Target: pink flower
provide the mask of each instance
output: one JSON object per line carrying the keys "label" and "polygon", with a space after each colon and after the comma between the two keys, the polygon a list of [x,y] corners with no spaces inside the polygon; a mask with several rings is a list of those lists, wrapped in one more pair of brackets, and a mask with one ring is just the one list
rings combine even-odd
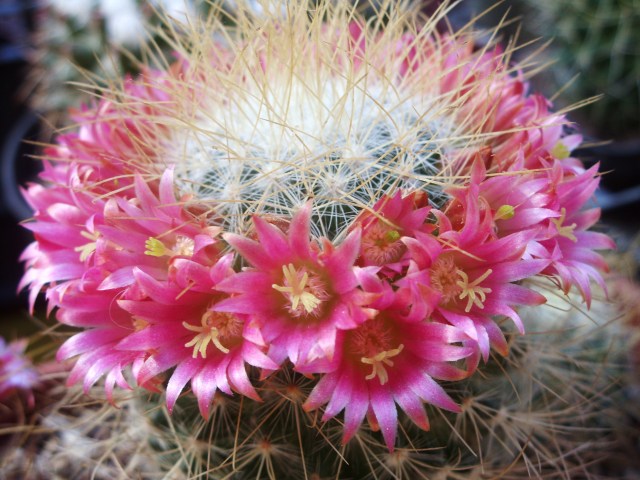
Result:
{"label": "pink flower", "polygon": [[60,164],[54,165],[47,162],[41,175],[42,179],[52,184],[48,187],[33,183],[23,194],[34,210],[34,221],[26,223],[25,227],[33,232],[36,240],[26,249],[21,258],[26,263],[26,271],[19,285],[20,289],[29,286],[30,291],[29,302],[32,310],[38,294],[45,285],[78,279],[85,273],[88,254],[87,245],[91,245],[96,234],[94,226],[102,221],[105,202],[83,191],[81,175],[88,169],[73,165]]}
{"label": "pink flower", "polygon": [[345,443],[354,435],[366,415],[374,429],[380,429],[389,450],[393,450],[398,422],[396,403],[422,429],[429,430],[429,422],[423,406],[424,402],[458,413],[459,408],[434,379],[459,380],[467,376],[468,372],[450,364],[472,355],[475,347],[455,345],[469,340],[463,331],[455,327],[432,321],[407,321],[398,314],[403,302],[397,298],[388,284],[382,282],[378,288],[382,294],[372,306],[379,310],[376,316],[350,330],[339,331],[334,359],[325,368],[329,371],[322,376],[304,404],[305,410],[313,410],[328,402],[324,410],[323,421],[328,420],[344,410],[344,428],[343,439]]}
{"label": "pink flower", "polygon": [[63,164],[73,162],[92,167],[90,175],[82,180],[87,184],[92,184],[104,192],[120,190],[126,196],[126,191],[121,189],[130,183],[129,174],[136,171],[134,165],[151,161],[158,153],[152,146],[153,140],[162,135],[163,129],[160,122],[154,121],[154,117],[160,116],[171,100],[166,90],[168,85],[172,82],[171,73],[154,70],[148,70],[136,80],[126,79],[124,83],[123,101],[114,101],[104,97],[93,107],[83,107],[81,111],[75,112],[74,119],[80,127],[77,131],[63,134],[58,137],[56,144],[47,148],[44,153],[51,159]]}
{"label": "pink flower", "polygon": [[[24,278],[31,282],[30,271],[36,275],[42,270],[41,263],[52,258],[68,258],[74,275],[63,276],[70,268],[60,272],[53,267],[59,282],[48,287],[47,294],[50,309],[57,307],[56,316],[61,323],[85,329],[67,340],[59,349],[57,359],[64,360],[76,357],[76,361],[67,382],[71,385],[82,380],[86,391],[104,375],[106,395],[111,399],[113,387],[130,388],[122,372],[131,365],[136,371],[149,354],[143,350],[134,351],[121,349],[116,346],[125,338],[144,327],[144,323],[119,306],[119,301],[142,301],[148,293],[136,283],[136,272],[143,272],[160,280],[166,279],[173,263],[180,258],[188,258],[209,266],[219,257],[215,238],[219,230],[202,224],[177,204],[173,192],[172,170],[167,170],[156,187],[157,193],[138,175],[133,182],[133,198],[114,197],[105,202],[93,202],[101,211],[89,216],[78,207],[65,205],[64,211],[69,211],[71,218],[69,225],[57,223],[67,236],[52,231],[50,243],[56,246],[44,251],[44,255],[34,257],[34,262]],[[77,205],[85,206],[91,202],[81,196],[72,196]],[[36,228],[44,231],[45,222],[41,220],[34,223]],[[152,388],[151,378],[144,378],[142,383]]]}
{"label": "pink flower", "polygon": [[584,208],[598,186],[597,165],[587,170],[574,168],[549,157],[542,163],[544,170],[524,171],[524,159],[522,151],[517,161],[513,164],[514,172],[488,177],[483,162],[476,160],[471,170],[471,178],[466,186],[448,189],[454,199],[447,209],[447,219],[452,219],[453,228],[462,227],[467,220],[463,219],[468,209],[475,210],[475,197],[487,221],[492,217],[493,231],[499,238],[529,230],[524,257],[548,260],[548,264],[540,273],[557,277],[565,294],[573,286],[577,287],[588,305],[591,299],[590,282],[594,281],[605,288],[601,273],[608,270],[605,260],[593,250],[615,248],[613,241],[604,234],[588,230],[599,220],[600,210]]}
{"label": "pink flower", "polygon": [[166,392],[168,410],[172,410],[178,396],[189,380],[203,416],[208,418],[210,404],[217,389],[231,395],[235,391],[255,400],[260,400],[247,375],[246,365],[272,370],[277,369],[277,365],[263,353],[264,345],[259,333],[247,319],[245,315],[217,311],[216,304],[228,296],[216,289],[217,284],[234,273],[232,269],[233,255],[226,255],[211,267],[184,258],[173,261],[170,280],[159,281],[139,270],[134,272],[138,284],[147,297],[141,300],[121,300],[118,305],[131,314],[141,325],[139,330],[123,339],[115,348],[150,353],[137,373],[137,381],[143,384],[169,368],[176,367],[170,376]]}
{"label": "pink flower", "polygon": [[33,406],[34,400],[32,389],[36,386],[39,381],[39,375],[33,367],[30,361],[25,354],[25,349],[27,345],[26,340],[18,340],[6,343],[4,339],[0,336],[0,401],[4,400],[15,392],[20,392],[26,395],[29,406]]}
{"label": "pink flower", "polygon": [[497,239],[493,233],[493,216],[490,209],[480,201],[478,185],[472,182],[468,187],[459,189],[457,199],[462,215],[455,228],[447,215],[439,211],[434,212],[438,219],[438,236],[419,233],[413,238],[402,239],[410,250],[412,264],[406,276],[396,283],[403,289],[407,289],[414,304],[426,303],[421,309],[428,314],[434,312],[436,317],[465,331],[469,337],[478,342],[483,358],[487,361],[491,345],[506,356],[508,348],[503,335],[494,318],[499,315],[512,319],[519,331],[524,334],[524,327],[514,307],[518,305],[534,305],[546,302],[543,296],[516,284],[521,280],[536,275],[549,264],[548,260],[525,259],[523,256],[529,243],[536,235],[536,230],[525,230]]}
{"label": "pink flower", "polygon": [[354,230],[337,248],[327,241],[322,241],[322,249],[310,239],[310,224],[311,206],[309,202],[293,217],[287,234],[257,215],[253,218],[257,240],[233,234],[225,234],[224,238],[251,266],[221,282],[217,289],[235,295],[219,303],[217,310],[249,315],[269,345],[269,355],[278,365],[288,357],[295,366],[320,357],[333,357],[337,331],[354,328],[370,316],[371,312],[362,306],[367,298],[359,288],[353,268],[359,250],[360,230]]}
{"label": "pink flower", "polygon": [[529,252],[532,256],[551,260],[550,264],[541,273],[557,277],[564,292],[568,292],[573,285],[577,287],[589,307],[591,300],[591,290],[590,283],[594,281],[606,290],[601,271],[608,271],[608,267],[602,256],[593,250],[616,248],[613,240],[605,234],[588,230],[599,220],[600,208],[583,209],[595,191],[599,182],[596,165],[589,169],[578,173],[562,169],[556,162],[550,170],[548,184],[554,196],[548,208],[555,208],[556,216],[547,220],[543,236],[539,237],[539,241],[529,247]]}
{"label": "pink flower", "polygon": [[392,196],[383,196],[373,207],[372,211],[366,211],[359,215],[353,223],[352,230],[358,227],[362,228],[360,247],[360,252],[357,263],[364,266],[380,266],[392,273],[399,273],[408,263],[406,246],[399,240],[405,236],[414,236],[416,232],[429,232],[434,229],[434,225],[426,223],[426,218],[430,210],[426,193],[422,192],[414,192],[403,197],[403,193],[399,191]]}
{"label": "pink flower", "polygon": [[145,356],[139,352],[121,351],[115,347],[123,338],[135,331],[137,324],[130,314],[119,307],[116,300],[120,298],[134,298],[138,292],[134,289],[100,290],[101,277],[95,270],[86,274],[82,279],[65,283],[62,288],[50,289],[48,293],[49,303],[58,307],[57,318],[61,323],[84,329],[69,338],[58,350],[56,357],[58,361],[75,358],[75,362],[67,380],[67,385],[72,385],[82,381],[86,393],[101,377],[105,376],[104,385],[108,400],[112,400],[113,390],[116,385],[124,389],[132,388],[122,373],[124,369],[132,365],[137,368]]}

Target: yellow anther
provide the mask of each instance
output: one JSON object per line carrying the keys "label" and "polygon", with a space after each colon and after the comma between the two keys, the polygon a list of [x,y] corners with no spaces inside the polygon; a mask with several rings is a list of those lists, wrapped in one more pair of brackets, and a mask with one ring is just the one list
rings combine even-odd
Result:
{"label": "yellow anther", "polygon": [[132,319],[132,323],[134,328],[136,332],[141,330],[145,328],[149,325],[149,322],[144,319],[140,318],[141,317],[134,316]]}
{"label": "yellow anther", "polygon": [[197,335],[190,341],[183,346],[188,347],[193,347],[193,352],[192,357],[196,359],[199,352],[203,359],[206,359],[206,351],[209,344],[211,343],[223,353],[229,353],[229,349],[223,346],[218,338],[221,334],[219,329],[212,325],[212,321],[217,312],[208,311],[201,317],[201,326],[192,325],[186,322],[181,323],[186,329],[197,333]]}
{"label": "yellow anther", "polygon": [[387,232],[386,231],[385,237],[386,241],[390,243],[394,242],[400,239],[401,236],[399,232],[395,230],[391,230]]}
{"label": "yellow anther", "polygon": [[551,153],[555,158],[559,159],[563,159],[569,157],[570,153],[569,149],[560,141],[558,141],[554,146],[551,151]]}
{"label": "yellow anther", "polygon": [[561,209],[561,216],[555,219],[551,219],[551,221],[556,227],[559,235],[567,238],[574,242],[577,242],[577,238],[573,232],[577,225],[575,222],[570,225],[563,225],[566,219],[566,210],[563,206]]}
{"label": "yellow anther", "polygon": [[163,242],[158,239],[154,237],[149,237],[145,243],[145,255],[160,257],[170,254],[170,250],[165,246]]}
{"label": "yellow anther", "polygon": [[497,220],[507,220],[513,218],[515,215],[515,207],[510,205],[506,204],[499,207],[495,214],[494,219]]}
{"label": "yellow anther", "polygon": [[144,244],[146,249],[144,253],[147,255],[158,257],[167,256],[193,256],[195,244],[194,240],[185,236],[177,236],[173,248],[168,248],[162,241],[155,237],[149,237]]}
{"label": "yellow anther", "polygon": [[486,294],[491,292],[492,288],[482,287],[479,284],[483,281],[492,273],[492,269],[488,269],[484,274],[477,278],[470,284],[468,276],[463,270],[458,269],[458,275],[462,278],[455,283],[462,289],[459,295],[460,301],[467,297],[467,304],[465,308],[465,312],[469,312],[473,305],[483,310],[484,306],[484,302],[486,301]]}
{"label": "yellow anther", "polygon": [[389,377],[386,368],[386,366],[392,367],[395,363],[389,359],[398,356],[405,346],[401,343],[397,348],[381,352],[372,357],[363,357],[359,360],[365,364],[372,366],[372,372],[364,378],[367,380],[371,380],[377,377],[379,380],[381,385],[385,385],[388,381]]}
{"label": "yellow anther", "polygon": [[312,313],[322,301],[312,293],[306,290],[309,276],[306,270],[300,277],[293,264],[290,264],[282,266],[284,281],[284,285],[273,284],[272,288],[286,295],[291,303],[291,310],[295,311],[301,303],[307,313]]}
{"label": "yellow anther", "polygon": [[97,231],[92,233],[85,231],[83,231],[80,233],[83,237],[93,241],[81,246],[79,246],[74,248],[74,252],[75,251],[80,253],[80,261],[83,262],[96,250],[97,245],[97,241],[100,235]]}

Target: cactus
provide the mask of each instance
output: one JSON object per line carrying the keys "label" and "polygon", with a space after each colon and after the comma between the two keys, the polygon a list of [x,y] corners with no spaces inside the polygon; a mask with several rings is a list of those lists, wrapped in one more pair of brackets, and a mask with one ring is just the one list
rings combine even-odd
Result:
{"label": "cactus", "polygon": [[550,84],[538,83],[549,93],[566,86],[559,99],[563,106],[603,94],[601,99],[576,111],[575,115],[583,121],[585,128],[592,127],[592,134],[605,138],[623,139],[640,134],[640,87],[637,80],[640,76],[640,56],[638,49],[640,26],[640,3],[636,0],[568,0],[570,1],[546,2],[528,1],[527,28],[535,34],[545,37],[553,37],[553,43],[546,54],[555,62],[544,77],[551,80]]}
{"label": "cactus", "polygon": [[37,11],[36,30],[33,41],[32,67],[25,88],[33,109],[44,115],[52,128],[59,128],[69,121],[68,114],[70,109],[76,109],[93,98],[96,84],[104,86],[115,81],[126,74],[138,75],[142,66],[137,57],[152,54],[156,48],[166,49],[154,28],[160,28],[167,16],[181,22],[199,10],[206,14],[205,2],[158,0],[149,3],[136,0],[67,1],[49,0]]}
{"label": "cactus", "polygon": [[508,63],[513,51],[491,44],[475,50],[473,31],[438,32],[449,7],[445,4],[427,19],[408,3],[376,2],[366,19],[348,2],[297,2],[280,9],[265,1],[259,14],[240,4],[232,21],[214,14],[183,29],[165,30],[163,40],[177,51],[177,62],[101,90],[97,105],[84,108],[76,130],[61,134],[46,150],[42,184],[28,185],[24,194],[36,212],[27,226],[36,240],[23,254],[26,270],[21,287],[29,287],[32,306],[42,289],[59,323],[74,328],[57,351],[57,360],[71,362],[67,385],[121,407],[74,408],[67,399],[41,416],[53,442],[51,461],[66,475],[79,475],[64,441],[87,437],[84,463],[93,475],[192,478],[454,478],[590,477],[596,475],[609,439],[591,440],[592,434],[611,431],[608,410],[621,371],[606,355],[615,339],[605,322],[595,329],[573,324],[580,301],[600,318],[609,316],[600,296],[606,264],[596,250],[612,249],[612,239],[591,229],[600,213],[586,204],[598,185],[597,167],[585,168],[570,152],[582,141],[541,95],[529,94],[521,71]]}

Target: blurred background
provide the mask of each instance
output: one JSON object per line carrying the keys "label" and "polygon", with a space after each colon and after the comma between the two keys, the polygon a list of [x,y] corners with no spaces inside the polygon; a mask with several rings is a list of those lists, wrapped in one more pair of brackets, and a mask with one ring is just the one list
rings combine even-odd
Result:
{"label": "blurred background", "polygon": [[[0,192],[0,335],[10,339],[27,334],[37,328],[27,313],[25,295],[15,293],[23,270],[17,258],[30,240],[30,233],[18,225],[31,214],[21,197],[19,187],[35,177],[39,169],[36,146],[30,143],[51,141],[55,130],[68,122],[68,110],[91,100],[77,85],[100,79],[104,81],[138,71],[134,57],[143,53],[150,40],[163,47],[158,37],[142,37],[146,25],[159,25],[158,8],[163,7],[174,17],[184,19],[190,15],[205,14],[212,7],[203,0],[0,0],[0,151],[1,155]],[[635,242],[640,222],[640,103],[640,0],[508,0],[498,4],[487,0],[463,0],[451,11],[450,20],[454,28],[462,26],[491,7],[478,21],[478,26],[489,29],[503,22],[502,43],[515,39],[522,47],[516,54],[522,60],[535,53],[537,65],[546,66],[532,78],[532,88],[553,99],[556,110],[599,96],[598,100],[570,112],[568,117],[578,123],[587,142],[577,153],[586,163],[601,162],[603,188],[595,200],[603,209],[602,227],[615,237],[621,249],[630,255],[633,274],[638,258]],[[233,10],[235,2],[219,0],[217,6]],[[425,12],[434,11],[438,2],[424,4]],[[247,2],[259,13],[259,2]]]}

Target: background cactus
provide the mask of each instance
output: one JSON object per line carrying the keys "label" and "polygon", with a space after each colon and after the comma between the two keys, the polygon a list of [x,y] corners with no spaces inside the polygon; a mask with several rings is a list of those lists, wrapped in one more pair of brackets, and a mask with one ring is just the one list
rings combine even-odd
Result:
{"label": "background cactus", "polygon": [[[158,49],[165,49],[155,29],[160,28],[165,15],[183,22],[188,15],[200,14],[207,15],[207,2],[199,0],[156,0],[152,1],[128,0],[93,0],[81,1],[45,0],[38,10],[35,21],[36,25],[31,60],[32,68],[23,93],[28,94],[32,108],[46,118],[52,128],[58,128],[68,121],[69,109],[74,109],[91,100],[96,85],[105,86],[126,74],[135,75],[141,72],[140,57]],[[227,2],[217,2],[217,9],[226,6]]]}
{"label": "background cactus", "polygon": [[525,1],[524,23],[530,35],[554,39],[546,54],[554,63],[535,83],[549,95],[563,89],[557,99],[558,105],[567,106],[585,99],[601,95],[601,99],[572,113],[579,120],[587,131],[603,139],[615,138],[619,140],[638,136],[640,132],[640,53],[637,46],[640,42],[640,3],[636,0],[564,0],[552,2]]}

